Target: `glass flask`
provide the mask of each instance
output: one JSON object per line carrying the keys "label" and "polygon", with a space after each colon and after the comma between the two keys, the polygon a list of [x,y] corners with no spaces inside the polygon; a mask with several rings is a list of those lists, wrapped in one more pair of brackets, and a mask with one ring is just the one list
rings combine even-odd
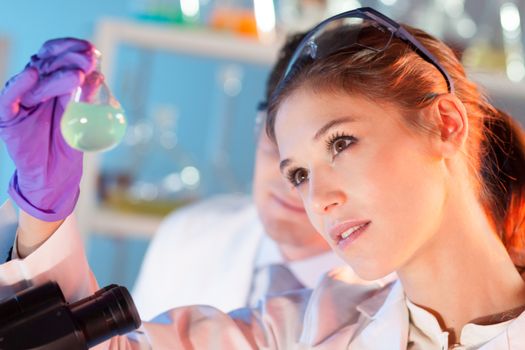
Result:
{"label": "glass flask", "polygon": [[112,95],[104,80],[104,76],[100,71],[100,54],[97,50],[97,68],[92,72],[86,76],[83,84],[75,90],[70,101],[66,107],[61,122],[61,131],[65,140],[71,147],[84,152],[89,152],[106,151],[116,146],[122,139],[125,133],[127,124],[124,111],[119,103]]}

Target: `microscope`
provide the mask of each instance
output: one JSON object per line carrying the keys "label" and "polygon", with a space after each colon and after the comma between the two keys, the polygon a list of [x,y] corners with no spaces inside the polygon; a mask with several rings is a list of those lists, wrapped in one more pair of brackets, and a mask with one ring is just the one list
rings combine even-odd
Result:
{"label": "microscope", "polygon": [[7,299],[0,301],[0,350],[23,350],[27,349],[66,350],[88,349],[116,335],[121,335],[136,329],[141,323],[138,313],[129,292],[124,286],[110,285],[83,299],[73,303],[67,303],[59,286],[54,281],[48,283],[26,289]]}

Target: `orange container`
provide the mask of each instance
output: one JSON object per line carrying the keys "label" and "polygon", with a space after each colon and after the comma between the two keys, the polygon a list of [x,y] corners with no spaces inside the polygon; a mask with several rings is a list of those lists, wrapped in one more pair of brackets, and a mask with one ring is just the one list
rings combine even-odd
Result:
{"label": "orange container", "polygon": [[212,13],[210,19],[210,25],[213,29],[234,32],[243,35],[257,37],[257,26],[255,16],[252,9],[230,8],[225,7],[223,8],[215,8]]}

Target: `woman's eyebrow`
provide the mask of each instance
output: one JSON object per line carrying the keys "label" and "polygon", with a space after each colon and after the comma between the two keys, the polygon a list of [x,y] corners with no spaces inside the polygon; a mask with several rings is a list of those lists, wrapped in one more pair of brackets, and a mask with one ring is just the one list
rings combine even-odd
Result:
{"label": "woman's eyebrow", "polygon": [[316,141],[329,131],[332,128],[338,125],[346,123],[355,122],[356,118],[349,116],[345,116],[347,117],[344,117],[332,120],[327,123],[322,127],[318,130],[313,138],[314,141]]}
{"label": "woman's eyebrow", "polygon": [[293,161],[289,158],[286,158],[288,159],[285,159],[281,161],[279,166],[281,174],[282,173],[283,173],[285,168]]}

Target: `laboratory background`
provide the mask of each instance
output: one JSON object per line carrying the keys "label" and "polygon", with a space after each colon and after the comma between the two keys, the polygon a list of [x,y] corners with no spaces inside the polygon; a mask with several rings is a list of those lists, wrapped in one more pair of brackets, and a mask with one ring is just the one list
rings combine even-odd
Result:
{"label": "laboratory background", "polygon": [[[77,214],[87,247],[89,261],[101,285],[116,283],[132,288],[145,251],[164,215],[195,201],[223,193],[250,193],[255,142],[257,105],[263,98],[267,75],[286,34],[306,29],[332,14],[363,6],[371,6],[399,21],[423,28],[454,47],[474,80],[484,86],[495,105],[509,112],[524,124],[525,120],[525,42],[524,35],[525,0],[369,0],[99,0],[81,1],[59,0],[35,1],[26,0],[0,2],[0,79],[2,83],[21,70],[30,57],[46,39],[71,36],[92,40],[101,52],[101,68],[113,93],[125,110],[128,126],[122,142],[109,152],[87,153]],[[7,185],[14,166],[0,143],[0,200],[5,202]]]}

